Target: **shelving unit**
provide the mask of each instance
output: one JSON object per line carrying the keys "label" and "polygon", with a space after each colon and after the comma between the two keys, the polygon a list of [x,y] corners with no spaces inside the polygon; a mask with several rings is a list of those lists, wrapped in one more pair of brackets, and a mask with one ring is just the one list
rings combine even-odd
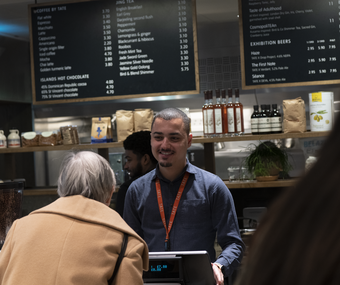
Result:
{"label": "shelving unit", "polygon": [[[224,181],[225,185],[230,189],[234,189],[265,188],[285,187],[289,187],[295,185],[295,183],[299,180],[297,179],[288,179],[284,180],[280,179],[276,181],[265,182],[249,181],[245,182],[245,181],[234,182]],[[57,188],[53,187],[52,188],[36,189],[32,189],[24,190],[23,195],[26,196],[49,195],[56,195],[57,193]],[[118,186],[115,191],[118,192],[119,188]]]}
{"label": "shelving unit", "polygon": [[[205,169],[213,173],[216,173],[215,166],[214,143],[221,142],[244,141],[261,141],[278,139],[297,138],[304,138],[323,137],[328,136],[329,132],[312,132],[308,131],[303,133],[286,133],[263,135],[257,135],[245,134],[240,136],[217,138],[193,137],[192,143],[199,143],[204,144],[205,164]],[[55,151],[78,150],[93,150],[98,149],[98,153],[109,160],[109,148],[119,148],[123,147],[123,142],[114,142],[112,143],[90,144],[69,145],[53,146],[18,148],[12,148],[0,149],[0,155],[4,154],[8,166],[6,170],[7,174],[11,174],[15,173],[15,168],[14,157],[16,153],[21,153],[45,151]],[[296,179],[291,180],[285,180],[269,182],[264,182],[260,183],[255,181],[251,182],[237,182],[230,183],[226,180],[226,184],[230,189],[241,188],[252,188],[275,187],[288,187],[294,185]],[[47,190],[29,190],[25,191],[24,195],[44,195],[53,192],[53,190],[45,189]],[[6,175],[6,172],[4,176],[10,177],[11,175]],[[53,193],[57,193],[55,189]]]}

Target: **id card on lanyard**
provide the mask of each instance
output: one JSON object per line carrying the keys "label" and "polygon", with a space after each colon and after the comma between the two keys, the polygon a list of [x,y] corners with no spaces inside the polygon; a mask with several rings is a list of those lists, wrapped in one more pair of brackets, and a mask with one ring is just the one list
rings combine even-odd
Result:
{"label": "id card on lanyard", "polygon": [[169,221],[169,225],[167,227],[165,218],[164,207],[162,197],[160,182],[158,178],[156,180],[156,187],[158,204],[161,217],[164,226],[166,231],[165,246],[165,251],[171,250],[170,249],[170,245],[169,234],[172,227],[179,203],[180,200],[185,187],[188,179],[189,178],[189,174],[190,173],[186,172],[183,178],[179,189],[172,209],[171,214]]}

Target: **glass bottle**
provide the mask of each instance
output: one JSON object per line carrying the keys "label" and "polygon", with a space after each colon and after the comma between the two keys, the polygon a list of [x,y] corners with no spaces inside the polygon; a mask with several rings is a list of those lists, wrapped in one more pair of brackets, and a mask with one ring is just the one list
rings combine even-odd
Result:
{"label": "glass bottle", "polygon": [[235,89],[235,105],[234,103],[235,109],[235,117],[236,133],[239,134],[239,135],[244,133],[244,128],[243,109],[243,105],[244,104],[240,103],[239,93],[239,89]]}
{"label": "glass bottle", "polygon": [[203,135],[206,136],[207,136],[207,108],[209,103],[208,96],[208,92],[206,89],[204,92],[204,96],[205,102],[203,106],[202,107],[202,111],[203,127]]}
{"label": "glass bottle", "polygon": [[270,134],[271,128],[270,122],[270,118],[267,115],[266,109],[266,105],[261,105],[261,111],[259,119],[259,134]]}
{"label": "glass bottle", "polygon": [[282,131],[282,118],[281,114],[278,109],[277,106],[277,104],[272,104],[271,121],[271,132],[274,133],[281,133]]}
{"label": "glass bottle", "polygon": [[255,135],[259,134],[259,116],[260,118],[259,106],[257,105],[255,105],[253,106],[254,110],[253,114],[251,116],[251,131],[253,135]]}
{"label": "glass bottle", "polygon": [[227,108],[228,124],[228,135],[235,135],[236,130],[235,121],[235,107],[233,101],[232,93],[232,89],[229,88],[228,91],[228,102],[226,108]]}
{"label": "glass bottle", "polygon": [[266,104],[266,113],[269,119],[270,123],[270,129],[269,133],[272,133],[272,123],[271,116],[272,118],[271,107],[269,103],[267,106]]}
{"label": "glass bottle", "polygon": [[227,107],[226,90],[224,89],[221,90],[222,98],[223,115],[223,132],[224,136],[227,136],[228,134],[228,124]]}
{"label": "glass bottle", "polygon": [[218,137],[222,137],[223,135],[223,106],[221,105],[220,90],[221,89],[217,89],[215,90],[216,98],[216,103],[214,106],[214,118],[215,132],[215,136]]}
{"label": "glass bottle", "polygon": [[209,102],[207,108],[207,136],[209,137],[213,137],[214,135],[214,110],[213,99],[213,95],[212,90],[209,90],[208,92],[208,96]]}

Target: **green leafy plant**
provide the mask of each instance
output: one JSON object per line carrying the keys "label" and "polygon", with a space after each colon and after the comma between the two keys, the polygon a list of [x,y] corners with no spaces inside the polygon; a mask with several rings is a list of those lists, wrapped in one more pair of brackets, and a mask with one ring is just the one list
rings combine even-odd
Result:
{"label": "green leafy plant", "polygon": [[245,162],[244,163],[249,172],[254,174],[256,177],[261,176],[270,176],[277,175],[280,171],[283,173],[283,177],[287,176],[292,167],[288,159],[288,155],[285,149],[278,148],[275,144],[269,141],[265,141],[260,143],[259,145],[252,144],[248,145],[248,148],[251,152],[249,156],[245,158]]}

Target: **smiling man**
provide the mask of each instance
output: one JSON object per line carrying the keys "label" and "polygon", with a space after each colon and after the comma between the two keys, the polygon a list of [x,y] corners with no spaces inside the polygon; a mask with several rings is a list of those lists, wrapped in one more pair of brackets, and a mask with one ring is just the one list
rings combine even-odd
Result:
{"label": "smiling man", "polygon": [[[190,120],[185,113],[177,109],[169,108],[158,113],[153,120],[151,134],[151,146],[153,155],[158,161],[156,168],[132,183],[127,193],[124,214],[124,219],[147,243],[150,251],[162,251],[166,250],[177,251],[206,250],[210,256],[215,279],[218,285],[224,284],[224,276],[230,276],[234,270],[239,266],[243,255],[244,245],[239,233],[238,222],[232,197],[228,189],[219,177],[190,164],[186,157],[187,149],[191,146],[192,138],[190,131]],[[214,245],[216,234],[219,243],[223,250],[216,260]]]}

